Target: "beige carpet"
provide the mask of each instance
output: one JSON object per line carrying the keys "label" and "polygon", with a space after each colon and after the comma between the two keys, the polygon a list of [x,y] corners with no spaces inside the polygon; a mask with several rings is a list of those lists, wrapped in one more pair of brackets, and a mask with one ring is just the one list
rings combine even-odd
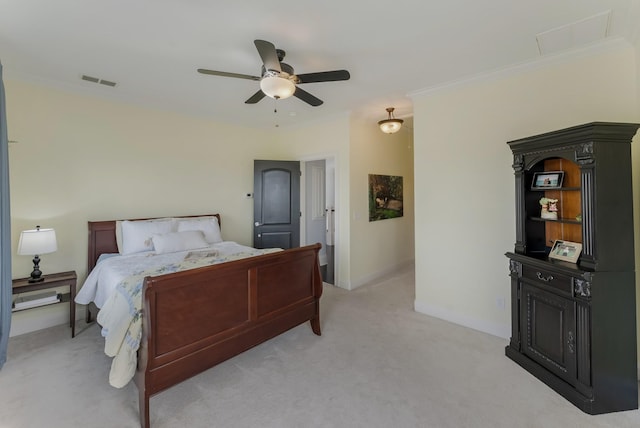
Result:
{"label": "beige carpet", "polygon": [[[583,413],[504,356],[505,340],[416,313],[412,310],[414,281],[412,271],[405,271],[350,292],[326,285],[322,302],[322,337],[315,336],[307,323],[152,398],[150,407],[152,427],[288,428],[293,427],[492,427],[564,427],[640,427],[640,410],[595,416]],[[9,342],[9,359],[0,373],[0,428],[65,427],[138,427],[137,389],[131,384],[121,390],[110,387],[107,381],[110,360],[102,352],[103,343],[97,326],[91,324],[71,340],[68,327],[62,326],[13,338]]]}

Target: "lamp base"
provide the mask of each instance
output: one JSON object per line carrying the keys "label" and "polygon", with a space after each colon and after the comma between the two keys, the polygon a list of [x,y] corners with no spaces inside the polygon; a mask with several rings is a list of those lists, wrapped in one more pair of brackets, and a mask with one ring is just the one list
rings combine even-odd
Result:
{"label": "lamp base", "polygon": [[42,272],[39,268],[39,265],[40,259],[38,255],[35,255],[33,261],[33,265],[34,263],[33,269],[30,275],[29,283],[33,283],[40,282],[44,280],[44,277],[42,277]]}

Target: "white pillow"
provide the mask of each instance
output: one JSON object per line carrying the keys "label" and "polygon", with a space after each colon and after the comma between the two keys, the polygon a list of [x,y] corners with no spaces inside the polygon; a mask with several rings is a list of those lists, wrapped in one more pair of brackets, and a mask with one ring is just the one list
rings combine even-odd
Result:
{"label": "white pillow", "polygon": [[119,253],[122,253],[122,247],[123,249],[122,240],[122,222],[121,220],[117,220],[115,226],[116,240],[117,248]]}
{"label": "white pillow", "polygon": [[202,248],[208,247],[210,245],[205,241],[203,232],[194,230],[194,231],[173,232],[162,234],[154,234],[152,238],[154,247],[157,254],[176,252]]}
{"label": "white pillow", "polygon": [[154,249],[153,245],[152,236],[156,234],[168,233],[174,231],[174,223],[172,219],[154,220],[130,221],[126,220],[121,222],[122,236],[122,247],[120,251],[121,255],[126,255],[144,251],[150,251]]}
{"label": "white pillow", "polygon": [[203,232],[206,242],[210,244],[218,243],[223,241],[219,225],[216,217],[196,217],[198,218],[184,219],[176,219],[178,223],[177,232],[198,230]]}

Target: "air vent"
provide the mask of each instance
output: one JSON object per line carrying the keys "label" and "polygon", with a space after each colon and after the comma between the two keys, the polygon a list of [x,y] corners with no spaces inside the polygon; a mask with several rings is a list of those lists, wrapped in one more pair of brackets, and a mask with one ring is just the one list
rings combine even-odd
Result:
{"label": "air vent", "polygon": [[115,87],[117,84],[116,82],[110,81],[103,79],[86,75],[82,75],[80,79],[90,82],[100,84],[111,87]]}
{"label": "air vent", "polygon": [[99,81],[100,79],[93,77],[85,75],[83,75],[81,76],[82,80],[83,80],[95,83],[99,83]]}
{"label": "air vent", "polygon": [[537,34],[536,39],[538,46],[540,55],[544,55],[551,54],[582,47],[595,42],[604,40],[609,34],[611,11],[609,10],[585,19]]}

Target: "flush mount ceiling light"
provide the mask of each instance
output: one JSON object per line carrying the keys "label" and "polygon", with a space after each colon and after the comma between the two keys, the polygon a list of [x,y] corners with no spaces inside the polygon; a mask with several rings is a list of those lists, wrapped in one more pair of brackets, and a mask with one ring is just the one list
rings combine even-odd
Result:
{"label": "flush mount ceiling light", "polygon": [[260,82],[260,87],[263,93],[268,96],[275,99],[283,99],[291,97],[294,93],[296,89],[295,83],[286,77],[282,77],[279,75],[287,75],[283,72],[279,74],[269,74],[262,78]]}
{"label": "flush mount ceiling light", "polygon": [[382,132],[389,134],[395,133],[395,132],[399,131],[403,123],[403,120],[395,118],[393,114],[394,108],[390,107],[385,110],[388,112],[388,118],[384,120],[379,121],[378,124]]}

